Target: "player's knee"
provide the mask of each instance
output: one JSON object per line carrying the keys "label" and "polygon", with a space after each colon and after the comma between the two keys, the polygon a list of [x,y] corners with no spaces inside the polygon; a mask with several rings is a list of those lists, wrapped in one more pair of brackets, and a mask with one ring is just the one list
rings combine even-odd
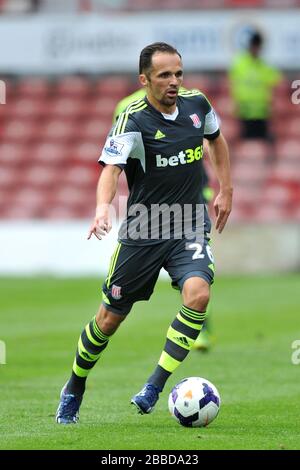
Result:
{"label": "player's knee", "polygon": [[183,296],[184,304],[188,307],[196,310],[200,312],[205,312],[209,301],[210,295],[210,288],[207,282],[200,278],[189,278],[185,283],[183,289]]}
{"label": "player's knee", "polygon": [[194,290],[190,291],[185,302],[186,306],[201,312],[205,312],[209,301],[210,297],[209,289],[204,288],[200,290]]}
{"label": "player's knee", "polygon": [[122,316],[118,314],[116,314],[108,310],[102,305],[101,305],[99,310],[96,316],[96,320],[97,324],[102,332],[107,335],[109,336],[113,334],[117,329],[122,321],[124,320],[125,316]]}

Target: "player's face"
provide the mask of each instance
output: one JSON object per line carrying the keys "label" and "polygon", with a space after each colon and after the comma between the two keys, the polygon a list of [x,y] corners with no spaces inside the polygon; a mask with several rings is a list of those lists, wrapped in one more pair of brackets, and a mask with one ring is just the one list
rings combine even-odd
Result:
{"label": "player's face", "polygon": [[152,57],[152,67],[147,75],[145,74],[140,75],[141,82],[146,88],[148,98],[151,104],[155,106],[159,110],[163,112],[170,113],[175,111],[178,92],[183,80],[183,76],[182,63],[180,57],[176,54],[172,54],[164,52],[155,52]]}

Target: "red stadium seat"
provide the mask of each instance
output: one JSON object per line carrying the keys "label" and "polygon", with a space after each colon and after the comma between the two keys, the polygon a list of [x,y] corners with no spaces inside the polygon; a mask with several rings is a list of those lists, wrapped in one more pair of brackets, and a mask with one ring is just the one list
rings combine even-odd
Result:
{"label": "red stadium seat", "polygon": [[60,183],[61,179],[61,174],[55,168],[44,165],[37,165],[30,167],[21,175],[23,184],[30,188],[35,189],[39,188],[42,189],[47,188],[52,189]]}
{"label": "red stadium seat", "polygon": [[296,139],[293,139],[280,141],[276,143],[275,150],[275,154],[277,158],[283,160],[287,160],[300,161],[300,138]]}
{"label": "red stadium seat", "polygon": [[279,184],[270,184],[265,187],[263,191],[262,198],[263,203],[269,205],[283,206],[287,206],[289,203],[293,202],[293,194],[291,190],[287,186]]}
{"label": "red stadium seat", "polygon": [[244,161],[248,160],[252,161],[263,161],[267,159],[271,156],[273,151],[271,145],[260,139],[256,139],[254,140],[245,140],[236,142],[232,148],[232,153],[235,159],[240,161]]}
{"label": "red stadium seat", "polygon": [[98,140],[99,142],[98,135],[97,138],[94,142],[90,140],[80,142],[72,148],[72,152],[71,154],[73,159],[79,162],[97,162],[100,156],[100,154],[102,149],[101,142],[99,145]]}
{"label": "red stadium seat", "polygon": [[85,101],[74,97],[62,97],[53,100],[49,103],[48,108],[48,116],[59,119],[78,119],[83,117],[83,112],[85,105]]}
{"label": "red stadium seat", "polygon": [[70,96],[78,98],[82,98],[91,93],[93,89],[93,83],[89,80],[82,77],[70,76],[59,79],[55,87],[55,94],[57,95]]}
{"label": "red stadium seat", "polygon": [[79,218],[81,214],[81,211],[76,209],[76,207],[55,206],[53,207],[44,207],[41,213],[42,218],[60,220],[58,219],[65,220],[69,220]]}
{"label": "red stadium seat", "polygon": [[240,161],[233,166],[232,171],[232,175],[234,182],[241,183],[241,182],[246,183],[251,183],[255,184],[264,182],[269,174],[269,170],[267,166],[259,162],[254,163],[249,163]]}
{"label": "red stadium seat", "polygon": [[6,167],[0,166],[0,188],[3,190],[11,187],[16,186],[19,178],[19,174],[16,170],[16,169],[10,167]]}
{"label": "red stadium seat", "polygon": [[107,122],[111,123],[112,121],[113,113],[116,105],[119,100],[114,97],[104,97],[100,98],[98,97],[94,99],[87,101],[84,108],[82,112],[88,117],[101,118],[105,119]]}
{"label": "red stadium seat", "polygon": [[52,87],[50,83],[47,79],[28,77],[20,80],[16,88],[16,92],[17,92],[19,96],[27,97],[44,98],[49,95]]}
{"label": "red stadium seat", "polygon": [[74,123],[70,121],[68,121],[61,119],[54,119],[47,122],[43,127],[40,132],[40,137],[45,140],[49,140],[55,142],[67,142],[72,140],[76,134],[76,127]]}
{"label": "red stadium seat", "polygon": [[66,164],[70,158],[68,151],[69,147],[65,145],[60,143],[48,142],[43,142],[33,147],[32,152],[32,157],[39,165],[43,164],[52,165],[58,165],[61,167]]}
{"label": "red stadium seat", "polygon": [[220,119],[220,128],[225,137],[229,144],[233,143],[238,137],[239,135],[239,124],[235,119],[227,118],[226,119],[225,117]]}
{"label": "red stadium seat", "polygon": [[214,103],[213,104],[214,107],[218,115],[222,118],[229,117],[229,118],[233,116],[234,114],[234,105],[232,100],[230,96],[222,95],[221,95],[216,98]]}
{"label": "red stadium seat", "polygon": [[10,142],[23,144],[29,142],[33,140],[39,136],[40,128],[38,121],[26,121],[19,119],[17,120],[13,120],[7,121],[0,132],[0,136],[3,140],[10,141]]}
{"label": "red stadium seat", "polygon": [[87,188],[96,188],[96,183],[98,179],[99,174],[97,171],[97,167],[86,166],[80,165],[74,165],[76,166],[69,167],[64,173],[62,178],[63,184],[70,185],[74,187]]}
{"label": "red stadium seat", "polygon": [[8,104],[4,107],[5,115],[7,118],[18,120],[31,119],[31,120],[39,118],[42,113],[44,106],[44,101],[38,98],[38,99],[30,97],[26,97],[19,99],[13,99],[7,103]]}
{"label": "red stadium seat", "polygon": [[0,219],[15,220],[25,220],[37,218],[38,212],[37,208],[33,207],[23,206],[21,202],[15,205],[13,204],[10,204],[6,206],[0,212]]}
{"label": "red stadium seat", "polygon": [[84,122],[80,125],[78,131],[77,135],[81,140],[86,141],[99,142],[99,147],[104,144],[105,141],[111,127],[111,122],[107,123],[108,122],[104,120],[99,118],[97,119],[91,119]]}
{"label": "red stadium seat", "polygon": [[110,77],[99,79],[95,86],[95,91],[96,95],[100,95],[103,97],[113,97],[117,101],[122,98],[123,98],[128,94],[129,90],[129,82],[128,78],[115,76],[110,76]]}
{"label": "red stadium seat", "polygon": [[0,166],[4,165],[9,166],[19,166],[23,163],[25,163],[30,160],[30,156],[28,156],[28,151],[30,147],[18,143],[6,142],[2,142],[0,145]]}
{"label": "red stadium seat", "polygon": [[273,170],[272,171],[272,178],[284,182],[292,182],[299,183],[300,179],[300,162],[295,163],[287,161],[281,160],[275,165]]}

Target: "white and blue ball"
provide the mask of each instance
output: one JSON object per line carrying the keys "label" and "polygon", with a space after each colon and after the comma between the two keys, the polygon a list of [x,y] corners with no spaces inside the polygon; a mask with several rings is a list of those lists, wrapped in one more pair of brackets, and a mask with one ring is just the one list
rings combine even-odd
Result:
{"label": "white and blue ball", "polygon": [[221,402],[220,395],[216,387],[211,382],[204,378],[198,377],[190,377],[184,379],[174,386],[169,396],[168,404],[170,413],[177,421],[180,425],[188,427],[205,427],[215,419],[219,412]]}

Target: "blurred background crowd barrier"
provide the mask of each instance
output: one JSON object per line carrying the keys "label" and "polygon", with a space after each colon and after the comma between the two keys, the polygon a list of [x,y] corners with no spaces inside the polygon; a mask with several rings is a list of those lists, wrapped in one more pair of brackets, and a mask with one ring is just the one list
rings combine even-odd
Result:
{"label": "blurred background crowd barrier", "polygon": [[[139,52],[146,44],[156,41],[165,41],[175,45],[182,54],[185,70],[184,85],[188,88],[197,88],[206,93],[220,117],[221,128],[230,146],[234,187],[234,206],[229,224],[224,233],[213,237],[219,272],[277,272],[300,269],[300,104],[294,99],[300,74],[300,1],[236,0],[151,0],[81,0],[76,1],[36,0],[0,0],[0,77],[1,81],[0,128],[0,274],[48,273],[81,275],[106,272],[108,260],[115,242],[115,232],[103,241],[86,242],[86,233],[94,213],[96,184],[100,169],[97,163],[106,135],[111,126],[112,115],[116,102],[138,88],[137,73]],[[238,49],[244,45],[249,31],[256,27],[266,38],[263,58],[282,71],[283,78],[274,91],[270,121],[274,140],[270,142],[260,139],[243,140],[240,136],[238,122],[234,114],[228,79],[228,70]],[[122,175],[119,195],[127,195],[127,183]],[[217,186],[207,158],[206,163],[212,187]]]}

